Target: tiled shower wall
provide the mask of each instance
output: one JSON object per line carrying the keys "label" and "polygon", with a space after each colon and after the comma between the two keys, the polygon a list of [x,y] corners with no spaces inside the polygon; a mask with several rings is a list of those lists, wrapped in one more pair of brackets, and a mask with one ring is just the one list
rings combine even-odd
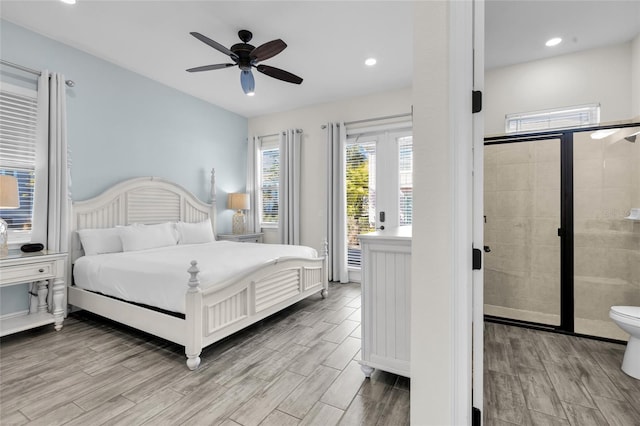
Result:
{"label": "tiled shower wall", "polygon": [[[560,146],[557,140],[491,145],[485,147],[485,243],[492,251],[485,254],[485,314],[557,325],[560,311],[560,238],[556,235],[560,224]],[[622,339],[628,336],[607,317],[611,305],[640,305],[640,222],[625,219],[632,207],[640,208],[640,138],[634,143],[623,140],[623,136],[638,130],[625,129],[607,139],[593,140],[588,133],[576,133],[574,143],[575,316],[575,331],[579,333]]]}

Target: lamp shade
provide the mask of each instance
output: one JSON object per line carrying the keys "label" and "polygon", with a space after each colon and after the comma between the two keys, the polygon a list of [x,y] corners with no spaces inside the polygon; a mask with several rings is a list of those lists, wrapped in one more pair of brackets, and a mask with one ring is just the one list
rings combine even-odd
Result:
{"label": "lamp shade", "polygon": [[228,193],[228,208],[236,210],[249,210],[249,194],[245,193]]}
{"label": "lamp shade", "polygon": [[0,175],[0,209],[16,209],[20,207],[18,192],[18,183],[17,179],[13,176],[7,175]]}

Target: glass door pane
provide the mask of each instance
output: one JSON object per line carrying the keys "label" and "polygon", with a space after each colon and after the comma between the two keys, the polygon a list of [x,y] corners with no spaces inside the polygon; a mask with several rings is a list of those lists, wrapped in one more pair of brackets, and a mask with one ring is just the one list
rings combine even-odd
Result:
{"label": "glass door pane", "polygon": [[485,162],[484,172],[485,180],[484,194],[485,216],[484,239],[491,252],[485,252],[484,273],[484,288],[485,314],[499,317],[551,325],[560,325],[560,238],[557,233],[560,226],[560,139],[486,145],[484,154]]}
{"label": "glass door pane", "polygon": [[629,336],[613,323],[608,316],[610,307],[616,305],[640,306],[640,218],[634,219],[640,214],[640,203],[640,127],[624,128],[575,133],[573,153],[574,161],[574,289],[575,331],[579,333],[626,340]]}
{"label": "glass door pane", "polygon": [[376,203],[376,141],[350,143],[346,144],[346,186],[347,208],[347,254],[349,267],[360,267],[361,257],[361,250],[358,238],[359,234],[375,231]]}

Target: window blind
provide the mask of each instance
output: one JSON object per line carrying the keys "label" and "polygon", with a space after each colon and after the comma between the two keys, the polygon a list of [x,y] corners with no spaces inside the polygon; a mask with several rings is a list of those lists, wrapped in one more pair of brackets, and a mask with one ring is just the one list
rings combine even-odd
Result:
{"label": "window blind", "polygon": [[261,223],[266,224],[278,224],[279,193],[280,155],[279,148],[263,148],[260,157],[261,162],[260,169],[260,185],[261,189],[260,206]]}
{"label": "window blind", "polygon": [[10,230],[21,231],[30,231],[32,227],[33,204],[35,183],[37,115],[37,92],[5,84],[0,85],[0,174],[16,176],[18,182],[20,209],[0,209],[0,215],[8,224]]}
{"label": "window blind", "polygon": [[399,219],[400,225],[412,225],[413,189],[413,151],[412,136],[400,138],[398,141],[399,147],[399,188],[400,192],[399,207]]}
{"label": "window blind", "polygon": [[347,218],[347,255],[348,265],[352,267],[359,267],[361,263],[361,250],[358,235],[364,233],[375,231],[376,197],[376,142],[355,142],[346,145],[346,177],[345,182],[346,186]]}

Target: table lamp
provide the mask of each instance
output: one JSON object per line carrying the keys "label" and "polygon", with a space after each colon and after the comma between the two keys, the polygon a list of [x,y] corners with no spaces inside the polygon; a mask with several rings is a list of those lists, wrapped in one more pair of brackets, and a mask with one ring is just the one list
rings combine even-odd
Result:
{"label": "table lamp", "polygon": [[[6,175],[0,175],[0,209],[16,209],[20,207],[18,192],[18,184],[17,180],[14,176]],[[6,256],[8,253],[8,224],[4,219],[0,218],[0,256]]]}
{"label": "table lamp", "polygon": [[249,194],[245,193],[228,193],[228,208],[236,210],[236,212],[233,216],[232,221],[232,234],[246,234],[246,219],[243,210],[249,210]]}

